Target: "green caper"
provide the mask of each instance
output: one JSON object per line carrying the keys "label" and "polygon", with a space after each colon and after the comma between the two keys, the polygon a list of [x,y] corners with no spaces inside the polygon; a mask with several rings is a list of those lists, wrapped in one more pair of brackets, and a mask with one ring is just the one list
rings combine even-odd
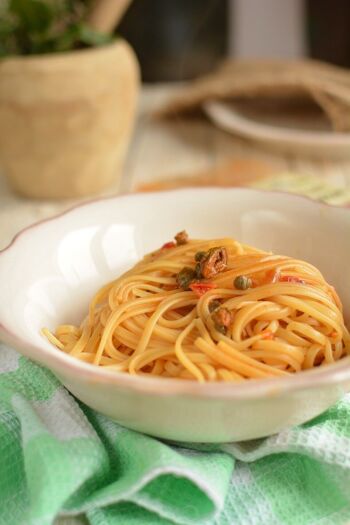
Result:
{"label": "green caper", "polygon": [[237,289],[241,290],[245,290],[252,287],[252,281],[249,277],[242,275],[241,276],[237,276],[234,281],[234,287]]}
{"label": "green caper", "polygon": [[196,277],[195,271],[191,268],[189,267],[185,267],[177,274],[176,279],[177,285],[184,290],[188,290],[191,283]]}
{"label": "green caper", "polygon": [[198,261],[198,263],[196,263],[194,273],[195,271],[196,279],[198,279],[199,280],[203,278],[202,272],[201,269],[201,265]]}
{"label": "green caper", "polygon": [[208,306],[210,314],[211,313],[213,312],[221,306],[221,302],[219,300],[215,299],[211,301]]}
{"label": "green caper", "polygon": [[200,251],[195,254],[195,261],[198,262],[202,261],[207,255],[207,252],[203,251]]}

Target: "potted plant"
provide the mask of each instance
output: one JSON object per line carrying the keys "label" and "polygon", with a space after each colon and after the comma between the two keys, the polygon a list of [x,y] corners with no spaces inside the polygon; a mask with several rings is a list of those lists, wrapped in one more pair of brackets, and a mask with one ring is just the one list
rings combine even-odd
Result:
{"label": "potted plant", "polygon": [[135,114],[139,79],[139,68],[133,51],[123,39],[111,37],[109,32],[126,4],[125,0],[103,0],[90,5],[86,0],[8,0],[0,13],[0,160],[1,170],[16,191],[26,196],[38,198],[62,198],[83,196],[98,192],[109,185],[120,173],[130,137]]}

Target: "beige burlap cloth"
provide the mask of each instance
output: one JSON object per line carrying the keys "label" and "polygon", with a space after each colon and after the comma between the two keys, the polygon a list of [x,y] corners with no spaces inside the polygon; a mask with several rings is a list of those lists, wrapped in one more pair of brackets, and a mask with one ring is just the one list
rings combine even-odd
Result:
{"label": "beige burlap cloth", "polygon": [[332,129],[339,132],[345,132],[350,131],[350,71],[328,64],[312,60],[292,61],[265,61],[257,60],[241,61],[229,60],[224,63],[215,71],[188,84],[158,112],[158,116],[170,116],[193,111],[200,108],[205,101],[212,100],[237,100],[257,98],[271,99],[306,100],[313,102],[323,111],[329,122]]}

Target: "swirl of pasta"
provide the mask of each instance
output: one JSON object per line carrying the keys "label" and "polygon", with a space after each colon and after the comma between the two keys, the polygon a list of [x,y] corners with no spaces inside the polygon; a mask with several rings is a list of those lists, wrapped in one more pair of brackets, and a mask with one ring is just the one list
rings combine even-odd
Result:
{"label": "swirl of pasta", "polygon": [[88,314],[79,327],[67,324],[58,326],[54,332],[44,328],[42,332],[58,349],[88,363],[121,372],[146,376],[155,376],[200,381],[222,381],[237,382],[245,380],[284,376],[337,361],[350,352],[350,334],[344,323],[341,302],[333,287],[326,282],[319,270],[307,262],[262,251],[228,238],[208,240],[189,240],[184,231],[176,236],[177,243],[171,242],[145,257],[127,272],[99,290],[90,303]]}

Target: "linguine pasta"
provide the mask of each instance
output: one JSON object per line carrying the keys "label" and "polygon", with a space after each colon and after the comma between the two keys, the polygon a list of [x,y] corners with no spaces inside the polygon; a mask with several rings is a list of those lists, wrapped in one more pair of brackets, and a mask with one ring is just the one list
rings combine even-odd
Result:
{"label": "linguine pasta", "polygon": [[58,326],[53,334],[45,328],[42,333],[59,349],[82,361],[113,370],[137,375],[187,379],[201,381],[234,381],[283,376],[335,362],[350,352],[350,336],[343,319],[341,303],[333,287],[326,282],[320,272],[309,263],[284,256],[275,255],[247,246],[229,238],[210,240],[188,240],[186,232],[176,235],[176,242],[167,243],[159,250],[146,256],[130,270],[98,291],[90,304],[88,314],[80,326],[66,324]]}

